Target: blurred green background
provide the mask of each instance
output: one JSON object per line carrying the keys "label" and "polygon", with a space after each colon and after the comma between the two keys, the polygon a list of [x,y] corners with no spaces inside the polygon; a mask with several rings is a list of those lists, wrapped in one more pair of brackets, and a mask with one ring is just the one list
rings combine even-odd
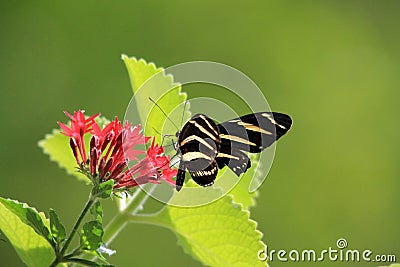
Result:
{"label": "blurred green background", "polygon": [[[56,209],[70,229],[87,197],[89,188],[66,174],[40,152],[36,142],[57,126],[56,121],[67,121],[62,112],[83,108],[90,114],[99,112],[110,118],[116,115],[122,117],[131,95],[128,75],[120,58],[122,53],[155,62],[159,66],[167,67],[182,62],[196,60],[210,60],[228,64],[244,72],[262,88],[273,110],[291,114],[294,119],[293,129],[278,145],[274,163],[267,179],[261,188],[257,206],[252,209],[252,217],[256,220],[270,249],[311,249],[320,250],[335,246],[337,238],[346,238],[351,249],[369,249],[378,254],[396,254],[400,262],[399,196],[400,180],[399,102],[400,92],[400,1],[245,1],[238,3],[227,1],[91,1],[0,1],[0,113],[2,117],[0,136],[0,196],[22,200],[41,210]],[[202,266],[183,252],[172,232],[155,226],[129,225],[111,246],[118,251],[111,261],[119,266],[192,266]],[[0,266],[23,266],[9,242],[0,242]],[[297,266],[379,266],[381,263],[298,263]],[[106,217],[110,217],[114,208],[111,202],[107,207]],[[270,266],[286,266],[290,264],[273,261]]]}

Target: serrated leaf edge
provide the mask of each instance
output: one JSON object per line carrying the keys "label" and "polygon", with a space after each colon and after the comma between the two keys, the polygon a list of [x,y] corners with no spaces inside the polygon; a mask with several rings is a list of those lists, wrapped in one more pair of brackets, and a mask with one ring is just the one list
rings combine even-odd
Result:
{"label": "serrated leaf edge", "polygon": [[[256,235],[260,237],[260,240],[258,242],[261,246],[265,247],[265,243],[262,240],[264,233],[257,229],[258,223],[254,220],[250,218],[250,212],[246,209],[244,209],[244,207],[242,203],[238,203],[234,202],[232,197],[230,195],[226,197],[230,197],[231,203],[234,207],[235,205],[241,209],[239,210],[245,212],[248,221],[253,230],[255,230],[256,234]],[[189,255],[194,259],[201,262],[203,265],[204,263],[193,254],[184,246],[180,245],[180,240],[178,239],[177,245],[178,244],[182,247],[185,253]],[[178,233],[182,236],[188,240],[190,240],[191,244],[196,244],[196,242],[181,233]],[[217,254],[211,253],[210,254],[214,255],[214,258],[216,255],[216,258],[221,259],[220,261],[225,263],[223,258],[222,260]],[[179,234],[177,233],[180,231],[176,231],[176,229],[173,229],[175,233]]]}
{"label": "serrated leaf edge", "polygon": [[60,165],[62,164],[52,156],[50,151],[46,149],[45,145],[46,140],[53,137],[58,134],[61,134],[61,131],[57,129],[52,129],[52,132],[50,133],[45,134],[44,138],[38,141],[37,144],[42,150],[44,154],[48,156],[51,162],[55,162],[57,164],[58,168],[65,170],[67,174],[71,175],[78,179],[78,180],[87,183],[85,184],[90,184],[90,180],[83,175],[77,175],[80,173],[76,172],[73,172],[64,166]]}
{"label": "serrated leaf edge", "polygon": [[[250,224],[251,228],[255,231],[256,235],[259,236],[259,241],[256,242],[260,244],[260,247],[265,247],[265,243],[262,240],[264,233],[257,229],[258,223],[254,220],[250,218],[250,211],[244,208],[243,203],[235,203],[231,195],[227,195],[218,201],[229,201],[233,208],[239,208],[239,212],[244,212],[247,220]],[[193,241],[190,237],[176,229],[167,221],[162,217],[158,217],[158,222],[153,222],[152,224],[160,226],[169,229],[177,235],[181,236],[190,242],[190,244],[198,244]],[[177,236],[177,244],[183,248],[183,251],[194,259],[204,264],[203,260],[198,259],[196,255],[190,252],[186,247],[181,244],[182,241]],[[169,212],[164,209],[159,212],[155,213],[154,216],[160,215],[164,212]],[[219,259],[218,255],[213,253],[209,253],[215,256]],[[223,259],[219,260],[225,263]],[[146,216],[152,216],[150,215],[143,215]],[[229,199],[223,199],[227,197]],[[266,266],[270,266],[267,263]]]}
{"label": "serrated leaf edge", "polygon": [[[16,200],[9,198],[4,198],[0,197],[1,198],[5,200],[9,200],[14,201],[20,204],[25,204],[40,214],[40,217],[44,216],[44,213],[42,212],[38,212],[35,207],[31,207],[26,203],[20,202]],[[45,243],[48,244],[51,248],[51,243],[50,245],[46,238],[36,232],[31,226],[26,224],[26,225],[32,229],[32,230],[37,236],[47,242]],[[26,263],[23,259],[19,254],[16,247],[14,247],[14,249],[17,253],[21,260],[22,261],[26,264]],[[32,261],[33,261],[33,256],[32,258],[31,254],[25,254],[26,257]],[[21,223],[25,224],[18,216],[14,214],[15,218],[21,221]],[[12,225],[7,221],[5,222],[9,225]],[[22,243],[18,235],[17,237],[20,241]],[[43,223],[47,226],[46,222]],[[3,204],[0,203],[2,206]],[[53,248],[52,251],[54,252]],[[5,207],[6,209],[8,208],[6,207]],[[11,210],[10,212],[12,212]],[[5,234],[4,236],[6,236]],[[43,221],[43,218],[42,219]]]}
{"label": "serrated leaf edge", "polygon": [[[47,218],[44,212],[39,212],[35,207],[31,207],[31,206],[24,202],[21,202],[17,200],[9,198],[4,198],[0,197],[1,198],[15,203],[18,205],[22,205],[22,208],[25,209],[31,209],[38,214],[42,223],[47,229],[50,235],[51,235],[50,223],[49,218]],[[50,240],[49,240],[41,234],[36,231],[33,226],[32,226],[28,223],[26,223],[17,215],[13,213],[21,222],[32,228],[37,235],[41,237],[45,240],[51,245],[53,245]],[[8,209],[6,206],[5,207]]]}
{"label": "serrated leaf edge", "polygon": [[[158,73],[162,72],[164,77],[169,79],[172,86],[171,89],[175,89],[176,87],[180,88],[178,90],[179,96],[184,95],[186,100],[187,98],[187,94],[186,92],[182,92],[182,84],[177,82],[176,83],[172,74],[166,74],[165,72],[165,68],[161,67],[157,67],[155,63],[151,62],[147,62],[145,59],[141,58],[137,59],[135,56],[130,57],[125,54],[121,54],[121,58],[124,62],[126,65],[126,60],[133,60],[137,62],[138,63],[143,63],[148,66],[152,66],[151,67],[155,72],[155,73],[145,80],[143,81],[142,85],[144,84],[154,76],[160,74]],[[128,74],[129,76],[129,70],[127,67]],[[186,109],[189,110],[189,107]],[[132,88],[133,92],[134,88]]]}

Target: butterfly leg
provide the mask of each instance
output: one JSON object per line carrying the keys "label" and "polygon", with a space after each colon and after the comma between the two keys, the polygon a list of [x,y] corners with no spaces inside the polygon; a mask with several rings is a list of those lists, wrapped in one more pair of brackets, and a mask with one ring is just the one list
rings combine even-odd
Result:
{"label": "butterfly leg", "polygon": [[175,135],[167,134],[162,134],[162,141],[161,145],[164,146],[164,143],[166,139],[171,139],[169,140],[173,141],[172,137],[175,137]]}

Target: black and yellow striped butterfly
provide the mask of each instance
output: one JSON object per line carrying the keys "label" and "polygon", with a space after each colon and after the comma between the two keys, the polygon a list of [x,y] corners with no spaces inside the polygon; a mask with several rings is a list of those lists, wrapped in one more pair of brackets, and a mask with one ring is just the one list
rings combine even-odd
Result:
{"label": "black and yellow striped butterfly", "polygon": [[178,149],[181,154],[181,159],[176,182],[176,189],[179,191],[182,187],[184,182],[186,170],[188,170],[191,176],[196,183],[202,186],[209,186],[213,184],[219,170],[226,165],[238,176],[245,172],[251,165],[250,159],[245,152],[258,153],[271,145],[288,131],[293,123],[289,115],[273,112],[260,112],[243,116],[217,125],[212,119],[202,114],[198,114],[192,117],[177,134],[178,138]]}

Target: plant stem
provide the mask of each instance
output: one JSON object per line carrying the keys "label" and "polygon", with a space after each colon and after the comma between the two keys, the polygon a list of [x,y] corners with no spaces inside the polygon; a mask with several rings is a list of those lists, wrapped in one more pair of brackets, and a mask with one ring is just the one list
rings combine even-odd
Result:
{"label": "plant stem", "polygon": [[[60,252],[56,254],[56,258],[49,267],[56,267],[59,263],[64,262],[66,261],[65,254],[70,244],[82,221],[89,210],[98,198],[91,193],[87,202],[75,224],[73,228],[73,229],[68,237],[66,242]],[[75,252],[71,254],[68,256],[72,256]]]}
{"label": "plant stem", "polygon": [[[84,259],[72,258],[67,261],[69,262],[79,264],[85,266],[94,266],[92,261]],[[95,266],[97,266],[96,264]]]}
{"label": "plant stem", "polygon": [[56,259],[51,263],[50,267],[55,267],[60,263],[62,262],[57,256]]}
{"label": "plant stem", "polygon": [[141,215],[131,215],[128,217],[128,221],[134,223],[138,223],[155,225],[157,226],[166,228],[170,228],[169,225],[160,220],[157,216],[156,218],[157,213],[153,214]]}
{"label": "plant stem", "polygon": [[117,215],[116,215],[109,224],[105,227],[104,232],[103,240],[106,245],[108,246],[114,239],[122,230],[126,225],[127,223],[127,217],[128,217],[126,213],[121,213]]}
{"label": "plant stem", "polygon": [[[137,191],[135,191],[128,203],[127,206],[116,215],[114,217],[108,224],[104,229],[103,242],[108,246],[114,239],[123,229],[128,223],[129,218],[132,213],[139,210],[138,207],[142,206],[144,201],[146,201],[148,197],[145,191],[141,188],[137,188]],[[86,259],[92,259],[96,258],[92,256]],[[81,255],[79,253],[74,256]]]}
{"label": "plant stem", "polygon": [[[126,225],[128,221],[130,214],[136,214],[144,204],[149,197],[143,189],[138,188],[133,197],[135,198],[131,200],[124,210],[120,211],[113,219],[105,228],[104,231],[105,233],[103,239],[105,244],[109,245],[113,240]],[[152,188],[150,188],[149,192],[155,190]]]}
{"label": "plant stem", "polygon": [[131,214],[135,214],[140,211],[145,203],[149,197],[149,195],[155,190],[155,186],[157,185],[151,184],[151,185],[147,187],[150,187],[146,189],[148,193],[143,189],[141,188],[139,189],[140,191],[135,197],[128,205],[125,209],[126,210],[121,211],[121,213]]}
{"label": "plant stem", "polygon": [[89,199],[87,202],[79,217],[74,226],[65,244],[60,252],[60,255],[63,257],[71,242],[81,223],[86,214],[94,203],[95,203],[96,199],[91,193]]}
{"label": "plant stem", "polygon": [[[104,229],[104,233],[103,240],[107,247],[111,243],[129,222],[134,222],[152,224],[163,226],[161,223],[151,219],[150,216],[146,216],[136,215],[140,210],[149,197],[145,190],[138,188],[132,196],[129,202],[126,207],[117,214],[108,224]],[[150,185],[153,186],[147,190],[150,194],[155,190],[154,185]],[[94,259],[93,255],[90,259]],[[78,256],[78,254],[74,256]]]}

